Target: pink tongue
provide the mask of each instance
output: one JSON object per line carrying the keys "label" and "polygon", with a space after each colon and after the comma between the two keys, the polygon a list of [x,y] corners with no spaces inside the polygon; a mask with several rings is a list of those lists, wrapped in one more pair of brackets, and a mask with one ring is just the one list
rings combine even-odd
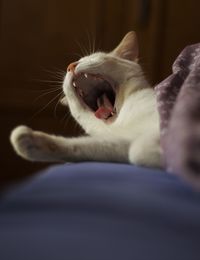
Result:
{"label": "pink tongue", "polygon": [[95,115],[97,118],[102,119],[107,119],[111,114],[112,111],[113,113],[113,107],[110,101],[107,97],[105,93],[104,95],[100,97],[97,101],[98,105],[99,108],[96,110]]}
{"label": "pink tongue", "polygon": [[95,116],[100,119],[107,119],[110,115],[112,111],[112,109],[107,108],[103,107],[99,107],[95,113]]}

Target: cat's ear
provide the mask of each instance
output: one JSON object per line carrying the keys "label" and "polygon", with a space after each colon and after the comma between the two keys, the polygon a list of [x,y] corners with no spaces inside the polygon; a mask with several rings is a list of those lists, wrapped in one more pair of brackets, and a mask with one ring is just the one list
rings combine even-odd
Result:
{"label": "cat's ear", "polygon": [[131,32],[127,33],[120,43],[111,53],[111,54],[119,57],[125,59],[132,61],[137,61],[139,52],[138,42],[136,33],[133,31],[129,31]]}

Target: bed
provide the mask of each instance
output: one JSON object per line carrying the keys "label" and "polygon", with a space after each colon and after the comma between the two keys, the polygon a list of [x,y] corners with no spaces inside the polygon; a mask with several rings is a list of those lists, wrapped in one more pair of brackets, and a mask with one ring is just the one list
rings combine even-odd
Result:
{"label": "bed", "polygon": [[76,260],[82,259],[89,260],[109,260],[113,259],[162,260],[196,260],[200,259],[200,193],[196,192],[186,183],[178,177],[156,169],[151,169],[122,164],[88,162],[84,163],[57,165],[38,173],[34,177],[5,193],[0,203],[0,260],[7,260],[17,259],[24,260],[65,259]]}

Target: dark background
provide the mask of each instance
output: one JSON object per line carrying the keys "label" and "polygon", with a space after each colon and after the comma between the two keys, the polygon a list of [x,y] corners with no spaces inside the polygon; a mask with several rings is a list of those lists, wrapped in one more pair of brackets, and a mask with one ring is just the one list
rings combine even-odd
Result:
{"label": "dark background", "polygon": [[[61,87],[63,76],[67,66],[70,62],[78,59],[77,55],[89,48],[95,42],[96,49],[108,51],[114,48],[129,30],[137,30],[140,44],[140,61],[150,82],[154,85],[170,74],[172,63],[184,46],[200,41],[200,21],[199,17],[200,1],[196,0],[88,0],[81,1],[54,0],[0,0],[0,112],[0,156],[1,160],[0,175],[1,186],[18,181],[25,177],[29,177],[35,171],[47,166],[47,164],[33,163],[27,162],[16,156],[11,147],[9,141],[10,132],[16,125],[25,124],[35,129],[68,136],[76,135],[81,131],[71,118],[67,109],[58,105],[55,114],[55,107],[59,98],[55,98],[60,92],[55,89]],[[45,96],[44,93],[55,90]],[[52,103],[48,104],[53,99]]]}

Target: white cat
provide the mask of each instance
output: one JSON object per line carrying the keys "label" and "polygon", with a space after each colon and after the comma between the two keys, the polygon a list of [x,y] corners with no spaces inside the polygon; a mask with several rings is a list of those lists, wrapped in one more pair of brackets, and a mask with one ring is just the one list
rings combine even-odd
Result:
{"label": "white cat", "polygon": [[151,167],[158,167],[162,166],[160,141],[159,120],[156,104],[155,92],[149,85],[144,76],[141,68],[138,62],[138,44],[135,32],[129,32],[123,39],[116,49],[109,53],[98,52],[82,58],[80,60],[69,65],[63,85],[63,90],[65,95],[65,99],[73,116],[86,132],[86,136],[74,138],[67,138],[59,136],[50,135],[42,132],[35,131],[25,126],[20,126],[14,129],[11,135],[11,142],[17,154],[28,160],[35,161],[67,162],[90,161],[99,161],[110,162],[129,163]]}

